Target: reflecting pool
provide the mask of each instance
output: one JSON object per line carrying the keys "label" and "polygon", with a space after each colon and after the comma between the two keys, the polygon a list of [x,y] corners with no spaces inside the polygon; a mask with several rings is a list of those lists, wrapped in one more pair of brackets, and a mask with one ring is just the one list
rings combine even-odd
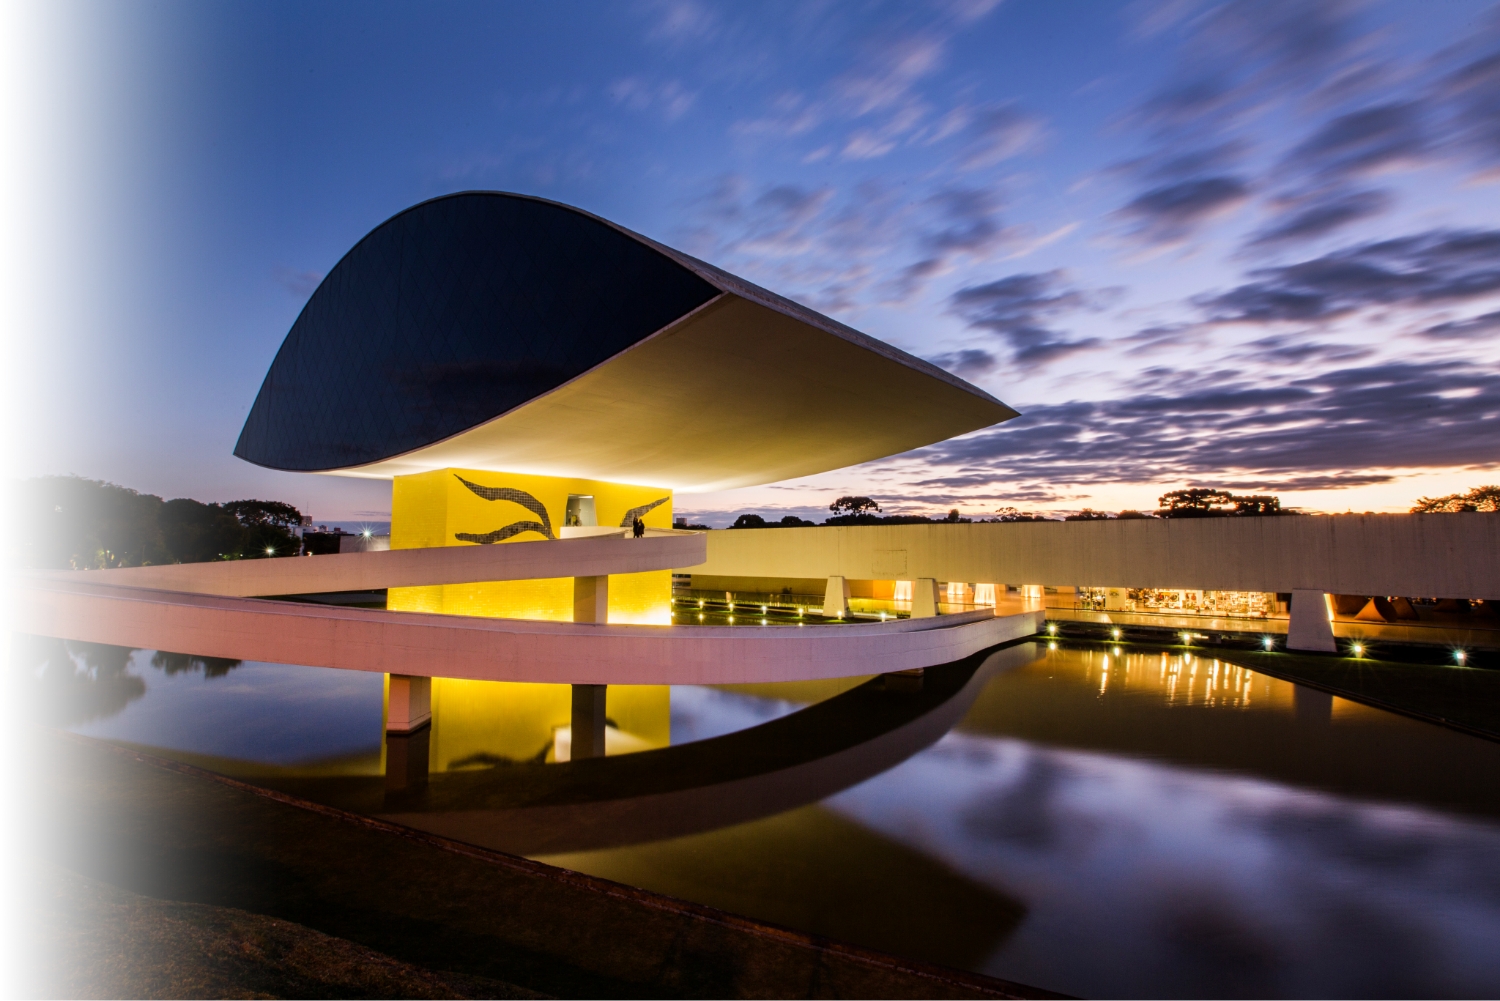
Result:
{"label": "reflecting pool", "polygon": [[53,721],[81,733],[145,748],[331,804],[803,930],[1084,996],[1495,996],[1500,982],[1500,745],[1319,693],[1211,658],[1023,643],[910,678],[857,678],[821,684],[609,689],[608,757],[569,761],[566,687],[446,681],[434,684],[434,726],[411,738],[383,738],[383,676],[55,644],[31,654],[32,680]]}

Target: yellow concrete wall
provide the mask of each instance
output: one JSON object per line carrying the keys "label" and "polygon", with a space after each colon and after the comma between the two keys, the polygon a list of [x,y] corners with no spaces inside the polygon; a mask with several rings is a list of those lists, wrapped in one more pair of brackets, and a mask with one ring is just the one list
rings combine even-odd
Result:
{"label": "yellow concrete wall", "polygon": [[[569,494],[593,495],[598,525],[616,527],[630,510],[666,498],[641,518],[649,528],[671,528],[672,501],[669,489],[578,479],[460,469],[446,469],[394,478],[391,547],[397,549],[480,544],[458,538],[460,534],[480,536],[519,522],[541,522],[536,513],[509,499],[487,500],[464,485],[463,480],[488,488],[507,488],[528,493],[545,508],[553,536],[561,534]],[[387,603],[389,609],[463,615],[572,621],[572,578],[558,578],[389,589]],[[614,623],[671,624],[671,571],[610,576],[609,622]],[[546,535],[529,529],[493,544],[543,540]]]}

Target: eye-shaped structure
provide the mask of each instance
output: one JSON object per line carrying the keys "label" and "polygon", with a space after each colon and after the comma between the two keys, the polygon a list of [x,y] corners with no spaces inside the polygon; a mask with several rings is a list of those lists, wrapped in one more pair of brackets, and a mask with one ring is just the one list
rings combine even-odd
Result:
{"label": "eye-shaped structure", "polygon": [[443,468],[491,469],[705,490],[772,482],[890,455],[1009,419],[1017,414],[993,397],[934,366],[696,259],[569,206],[521,195],[474,191],[437,198],[404,211],[367,234],[328,274],[298,317],[269,370],[234,451],[239,457],[270,468],[385,478]]}

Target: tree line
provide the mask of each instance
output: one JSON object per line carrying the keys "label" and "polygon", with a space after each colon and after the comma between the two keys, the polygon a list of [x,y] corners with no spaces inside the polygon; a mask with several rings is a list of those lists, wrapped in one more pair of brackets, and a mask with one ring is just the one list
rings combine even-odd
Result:
{"label": "tree line", "polygon": [[74,476],[46,476],[20,482],[15,512],[23,527],[19,556],[22,567],[41,569],[92,569],[299,555],[300,541],[291,530],[302,523],[302,513],[291,505],[275,501],[245,500],[210,504],[187,498],[166,500],[113,484]]}

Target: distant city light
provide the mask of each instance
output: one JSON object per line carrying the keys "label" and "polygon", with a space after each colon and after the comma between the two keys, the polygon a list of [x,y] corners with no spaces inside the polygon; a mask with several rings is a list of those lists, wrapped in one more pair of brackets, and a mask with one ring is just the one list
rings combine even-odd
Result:
{"label": "distant city light", "polygon": [[265,551],[266,555],[274,555],[274,548],[268,546]]}

